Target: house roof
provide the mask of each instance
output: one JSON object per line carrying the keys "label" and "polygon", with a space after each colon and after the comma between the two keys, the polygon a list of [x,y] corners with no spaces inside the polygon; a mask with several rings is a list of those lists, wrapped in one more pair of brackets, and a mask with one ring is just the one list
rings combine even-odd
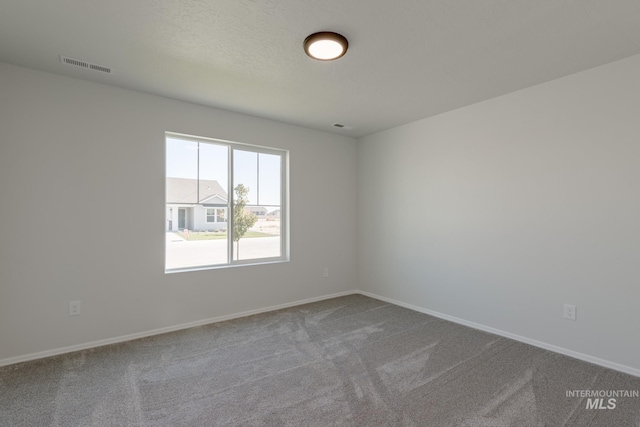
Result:
{"label": "house roof", "polygon": [[197,197],[198,187],[198,181],[195,179],[168,177],[166,179],[166,202],[176,204],[187,204],[202,203],[216,196],[227,202],[227,193],[216,180],[200,180],[199,191],[199,197]]}

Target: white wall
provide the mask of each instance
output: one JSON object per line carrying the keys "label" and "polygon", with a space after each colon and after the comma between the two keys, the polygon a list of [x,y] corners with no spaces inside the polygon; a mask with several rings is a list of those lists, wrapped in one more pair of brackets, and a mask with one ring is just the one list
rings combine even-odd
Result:
{"label": "white wall", "polygon": [[[8,65],[0,64],[0,303],[0,363],[25,358],[36,353],[252,310],[356,289],[355,231],[356,143],[353,139],[163,98]],[[165,208],[164,199],[164,131],[177,132],[268,146],[290,150],[291,202],[291,262],[285,263],[164,275]],[[340,210],[340,221],[335,222],[331,233],[316,225],[325,222],[323,200],[332,200]],[[82,314],[78,317],[68,317],[68,301],[82,299]],[[330,278],[322,278],[323,267],[330,267]]]}
{"label": "white wall", "polygon": [[[640,55],[364,138],[358,144],[359,289],[466,321],[626,367],[640,375],[640,118]],[[577,322],[562,319],[563,303],[577,304]],[[381,211],[380,200],[385,200],[385,219],[393,218],[394,225],[381,227],[378,215],[366,214]]]}

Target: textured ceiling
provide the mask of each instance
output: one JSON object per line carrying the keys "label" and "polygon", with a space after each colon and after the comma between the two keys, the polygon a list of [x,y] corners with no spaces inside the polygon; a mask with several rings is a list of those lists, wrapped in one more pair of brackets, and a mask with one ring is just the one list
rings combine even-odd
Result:
{"label": "textured ceiling", "polygon": [[[386,0],[110,0],[1,0],[0,5],[0,61],[231,110],[356,137],[366,135],[640,53],[640,0],[404,0],[393,2]],[[306,57],[301,46],[305,36],[320,30],[336,31],[349,38],[350,48],[346,56],[334,62],[317,62]],[[60,54],[114,68],[111,75],[76,68],[60,63]],[[334,128],[333,123],[345,123],[345,129]]]}

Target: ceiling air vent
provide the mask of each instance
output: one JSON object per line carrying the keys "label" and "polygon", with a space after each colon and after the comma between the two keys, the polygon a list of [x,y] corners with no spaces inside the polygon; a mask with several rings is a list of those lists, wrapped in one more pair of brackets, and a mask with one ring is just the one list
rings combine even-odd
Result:
{"label": "ceiling air vent", "polygon": [[112,73],[112,69],[108,67],[92,63],[85,61],[64,56],[65,55],[60,55],[61,62],[70,65],[91,70],[97,71],[109,74]]}

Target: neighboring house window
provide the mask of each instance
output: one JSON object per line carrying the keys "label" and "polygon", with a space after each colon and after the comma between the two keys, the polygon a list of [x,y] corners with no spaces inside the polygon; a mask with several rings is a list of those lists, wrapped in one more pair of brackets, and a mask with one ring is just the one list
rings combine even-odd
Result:
{"label": "neighboring house window", "polygon": [[281,214],[286,211],[288,178],[286,174],[287,168],[288,152],[281,150],[211,139],[191,137],[166,133],[166,214],[167,218],[165,264],[165,272],[190,270],[239,264],[248,264],[288,260],[288,235],[287,218]]}
{"label": "neighboring house window", "polygon": [[207,223],[221,223],[226,222],[225,217],[225,209],[221,209],[209,208],[206,211],[206,219]]}
{"label": "neighboring house window", "polygon": [[207,221],[208,223],[212,223],[216,222],[215,217],[215,209],[207,209]]}

